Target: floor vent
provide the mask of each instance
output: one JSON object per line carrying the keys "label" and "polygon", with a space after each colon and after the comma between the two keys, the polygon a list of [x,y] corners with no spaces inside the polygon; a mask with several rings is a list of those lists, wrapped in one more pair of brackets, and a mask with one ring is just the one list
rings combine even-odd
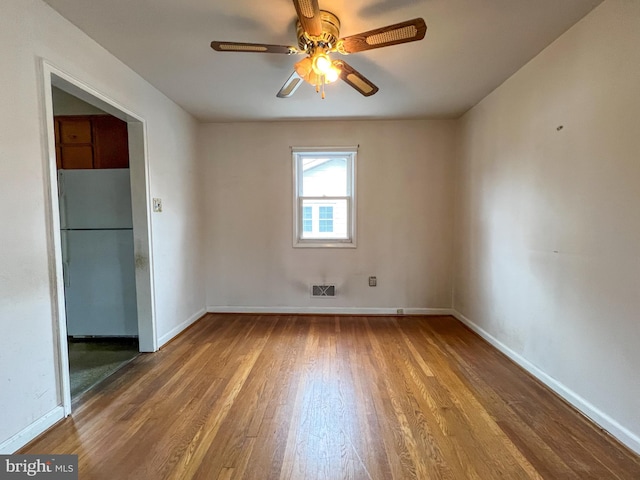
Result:
{"label": "floor vent", "polygon": [[312,297],[334,297],[336,294],[335,285],[312,285]]}

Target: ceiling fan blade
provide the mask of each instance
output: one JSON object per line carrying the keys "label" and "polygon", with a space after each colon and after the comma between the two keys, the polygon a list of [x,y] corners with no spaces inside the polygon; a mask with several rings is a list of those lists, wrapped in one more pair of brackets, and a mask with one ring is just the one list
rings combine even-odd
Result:
{"label": "ceiling fan blade", "polygon": [[365,32],[340,39],[338,43],[338,51],[347,54],[404,43],[420,40],[424,38],[427,28],[425,21],[421,18],[414,19]]}
{"label": "ceiling fan blade", "polygon": [[297,89],[303,82],[303,79],[299,76],[295,70],[292,74],[287,80],[277,94],[277,98],[287,98],[293,95],[293,94]]}
{"label": "ceiling fan blade", "polygon": [[341,69],[340,77],[344,82],[348,84],[359,92],[364,96],[370,96],[375,94],[380,89],[359,72],[342,60],[335,60],[334,65]]}
{"label": "ceiling fan blade", "polygon": [[322,33],[322,25],[318,0],[293,0],[294,5],[300,22],[305,32],[311,36],[320,36]]}
{"label": "ceiling fan blade", "polygon": [[220,52],[245,52],[262,53],[293,54],[303,53],[296,48],[288,46],[265,44],[234,42],[229,42],[211,41],[211,48]]}

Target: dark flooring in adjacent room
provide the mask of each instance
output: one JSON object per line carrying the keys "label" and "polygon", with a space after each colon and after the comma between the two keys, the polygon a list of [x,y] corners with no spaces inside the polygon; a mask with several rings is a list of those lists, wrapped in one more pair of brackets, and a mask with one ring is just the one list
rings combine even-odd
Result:
{"label": "dark flooring in adjacent room", "polygon": [[138,338],[68,338],[71,393],[72,400],[80,395],[128,363],[139,354]]}

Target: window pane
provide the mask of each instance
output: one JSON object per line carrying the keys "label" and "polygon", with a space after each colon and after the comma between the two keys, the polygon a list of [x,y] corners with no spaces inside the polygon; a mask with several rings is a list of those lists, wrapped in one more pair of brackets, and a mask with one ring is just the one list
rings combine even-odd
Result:
{"label": "window pane", "polygon": [[303,231],[306,232],[312,232],[312,207],[310,206],[306,206],[304,207],[303,208]]}
{"label": "window pane", "polygon": [[333,232],[333,206],[319,206],[319,232]]}
{"label": "window pane", "polygon": [[348,199],[333,199],[329,200],[319,199],[303,199],[302,206],[303,223],[306,222],[306,212],[311,210],[311,229],[307,231],[303,224],[302,239],[309,239],[313,238],[324,239],[348,239]]}
{"label": "window pane", "polygon": [[301,196],[344,196],[348,195],[347,182],[347,159],[338,157],[330,158],[308,158],[302,158],[302,183]]}

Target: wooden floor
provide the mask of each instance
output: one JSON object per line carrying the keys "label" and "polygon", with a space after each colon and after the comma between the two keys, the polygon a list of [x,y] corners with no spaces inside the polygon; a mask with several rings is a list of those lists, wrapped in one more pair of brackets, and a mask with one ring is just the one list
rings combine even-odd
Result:
{"label": "wooden floor", "polygon": [[142,355],[83,398],[73,414],[19,453],[78,453],[80,479],[319,479],[531,479],[640,479],[640,459],[617,444],[452,317],[361,317],[209,314],[156,354]]}

